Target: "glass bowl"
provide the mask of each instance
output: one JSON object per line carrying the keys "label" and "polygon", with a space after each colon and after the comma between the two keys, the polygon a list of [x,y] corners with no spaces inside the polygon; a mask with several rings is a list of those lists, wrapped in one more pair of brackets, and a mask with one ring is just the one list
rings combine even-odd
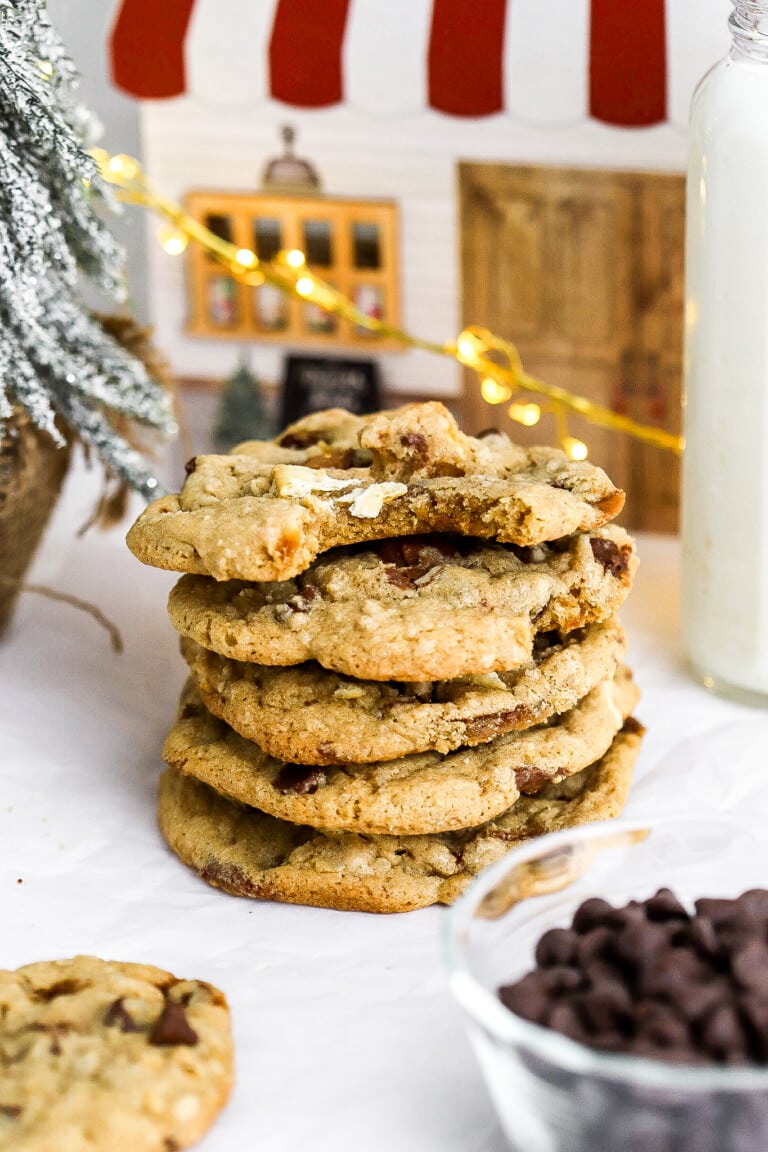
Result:
{"label": "glass bowl", "polygon": [[507,1137],[518,1152],[747,1152],[768,1151],[768,1067],[678,1065],[647,1058],[598,1051],[513,1014],[498,1000],[497,988],[514,981],[535,966],[534,951],[538,939],[551,927],[568,927],[578,905],[591,896],[601,896],[615,906],[650,897],[661,887],[669,887],[690,910],[698,897],[734,897],[765,882],[760,843],[747,828],[730,820],[706,816],[645,822],[613,821],[594,824],[529,840],[479,877],[446,916],[445,949],[451,988],[465,1016],[469,1034]]}

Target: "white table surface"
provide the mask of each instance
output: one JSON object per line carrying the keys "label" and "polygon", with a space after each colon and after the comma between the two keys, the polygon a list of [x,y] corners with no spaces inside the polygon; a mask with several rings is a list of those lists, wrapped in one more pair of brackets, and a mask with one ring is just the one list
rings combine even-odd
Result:
{"label": "white table surface", "polygon": [[[155,827],[155,782],[161,767],[160,750],[185,673],[164,605],[175,576],[143,567],[126,550],[123,533],[141,506],[135,498],[125,525],[106,534],[95,530],[75,538],[98,492],[98,476],[76,463],[28,578],[93,601],[119,626],[126,646],[122,656],[111,651],[106,633],[88,616],[31,593],[23,594],[0,650],[0,967],[80,953],[154,963],[183,976],[210,980],[224,989],[232,1005],[238,1080],[229,1104],[200,1147],[201,1152],[287,1152],[305,1147],[320,1152],[500,1152],[505,1146],[441,968],[440,935],[446,911],[436,908],[395,916],[376,916],[261,903],[230,897],[206,886],[167,851]],[[768,825],[768,799],[762,799],[768,715],[716,699],[692,683],[681,667],[678,634],[677,540],[643,536],[638,581],[621,614],[630,637],[630,661],[644,696],[637,714],[648,727],[627,815],[681,808],[731,809],[759,830]]]}

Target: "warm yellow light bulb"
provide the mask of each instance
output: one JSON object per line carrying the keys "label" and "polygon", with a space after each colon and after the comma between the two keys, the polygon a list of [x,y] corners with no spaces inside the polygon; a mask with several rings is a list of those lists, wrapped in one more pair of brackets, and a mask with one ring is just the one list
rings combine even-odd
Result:
{"label": "warm yellow light bulb", "polygon": [[[527,427],[533,427],[541,420],[541,408],[536,402],[528,402],[526,403],[518,403],[510,406],[509,414],[514,420]],[[513,407],[516,410],[512,412]]]}
{"label": "warm yellow light bulb", "polygon": [[251,268],[255,266],[257,262],[257,259],[255,253],[249,249],[241,248],[235,253],[235,259],[242,267]]}
{"label": "warm yellow light bulb", "polygon": [[296,283],[296,292],[301,296],[306,297],[311,295],[315,286],[311,277],[307,276],[301,276]]}
{"label": "warm yellow light bulb", "polygon": [[503,403],[509,399],[511,395],[511,388],[507,385],[487,375],[481,382],[481,395],[486,402],[493,405]]}
{"label": "warm yellow light bulb", "polygon": [[588,448],[584,441],[568,436],[563,440],[563,448],[570,458],[577,461],[586,460],[588,453]]}
{"label": "warm yellow light bulb", "polygon": [[305,255],[300,249],[292,249],[287,252],[285,258],[286,262],[290,267],[299,268],[305,264]]}
{"label": "warm yellow light bulb", "polygon": [[124,154],[118,154],[111,157],[108,162],[107,166],[110,172],[127,179],[133,179],[139,174],[139,166],[137,161],[131,156]]}
{"label": "warm yellow light bulb", "polygon": [[478,343],[476,339],[471,333],[462,332],[457,341],[457,350],[461,358],[465,361],[472,361],[477,357]]}
{"label": "warm yellow light bulb", "polygon": [[173,228],[167,227],[161,229],[158,235],[161,244],[165,252],[170,255],[175,256],[181,255],[184,251],[187,245],[187,236],[182,232]]}
{"label": "warm yellow light bulb", "polygon": [[50,60],[42,59],[37,62],[41,73],[47,78],[51,78],[54,73],[54,67]]}

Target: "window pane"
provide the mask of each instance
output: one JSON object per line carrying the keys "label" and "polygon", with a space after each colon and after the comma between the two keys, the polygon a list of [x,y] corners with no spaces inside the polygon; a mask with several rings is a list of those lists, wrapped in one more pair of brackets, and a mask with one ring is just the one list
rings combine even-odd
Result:
{"label": "window pane", "polygon": [[289,316],[289,298],[275,286],[270,284],[264,284],[254,288],[253,300],[255,317],[258,327],[264,331],[280,331],[288,328]]}
{"label": "window pane", "polygon": [[[232,242],[232,222],[231,218],[225,215],[217,214],[207,214],[204,219],[204,225],[219,238],[228,242]],[[216,257],[209,253],[206,254],[208,260],[215,261]]]}
{"label": "window pane", "polygon": [[254,220],[253,225],[253,241],[256,254],[259,259],[265,261],[273,260],[282,247],[282,239],[281,224],[278,219],[262,217]]}
{"label": "window pane", "polygon": [[356,268],[364,268],[377,269],[381,267],[381,251],[380,228],[376,223],[353,223],[353,263]]}
{"label": "window pane", "polygon": [[[360,284],[354,289],[353,302],[358,310],[373,319],[381,320],[385,319],[385,297],[383,287],[373,284]],[[362,326],[355,326],[355,334],[376,338],[379,334]]]}
{"label": "window pane", "polygon": [[336,332],[338,325],[338,319],[336,314],[324,310],[314,303],[308,302],[304,307],[304,323],[307,331],[316,334],[330,334]]}
{"label": "window pane", "polygon": [[304,243],[304,250],[307,263],[311,266],[328,267],[333,264],[332,228],[329,221],[317,220],[308,220],[303,223]]}
{"label": "window pane", "polygon": [[237,284],[231,277],[223,276],[211,276],[208,281],[207,304],[210,322],[217,327],[232,327],[238,323],[238,309]]}

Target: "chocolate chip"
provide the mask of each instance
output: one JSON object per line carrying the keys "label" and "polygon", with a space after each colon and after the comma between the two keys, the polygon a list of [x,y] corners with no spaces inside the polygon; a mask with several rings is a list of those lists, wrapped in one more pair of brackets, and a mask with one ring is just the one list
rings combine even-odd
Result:
{"label": "chocolate chip", "polygon": [[711,980],[704,983],[684,985],[679,992],[678,1007],[681,1015],[686,1019],[694,1023],[702,1019],[707,1015],[718,1005],[728,999],[730,989],[723,983]]}
{"label": "chocolate chip", "polygon": [[550,1004],[550,996],[542,981],[540,971],[533,970],[514,984],[500,988],[498,993],[502,1003],[514,1013],[534,1022],[543,1023]]}
{"label": "chocolate chip", "polygon": [[637,985],[642,995],[666,998],[671,1002],[679,1000],[689,991],[696,988],[699,983],[705,982],[710,973],[708,967],[699,957],[689,950],[673,947],[657,951],[657,952],[641,970],[638,976]]}
{"label": "chocolate chip", "polygon": [[411,448],[417,453],[426,453],[428,446],[428,442],[425,436],[419,433],[412,432],[408,432],[400,435],[400,442],[403,447]]}
{"label": "chocolate chip", "polygon": [[164,1140],[164,1152],[180,1152],[181,1146],[173,1137],[166,1137]]}
{"label": "chocolate chip", "polygon": [[36,1001],[48,1003],[61,996],[74,994],[84,989],[86,986],[85,982],[72,978],[68,978],[57,982],[47,987],[36,989],[33,994]]}
{"label": "chocolate chip", "polygon": [[761,889],[753,889],[746,891],[738,897],[737,904],[740,910],[744,910],[749,915],[755,917],[761,917],[768,921],[768,891]]}
{"label": "chocolate chip", "polygon": [[545,933],[538,942],[535,952],[536,961],[542,967],[546,968],[561,965],[571,965],[577,958],[577,936],[572,930],[560,928],[554,928]]}
{"label": "chocolate chip", "polygon": [[293,793],[299,795],[313,794],[327,782],[326,772],[321,767],[289,764],[285,764],[280,771],[274,782],[275,789],[284,794]]}
{"label": "chocolate chip", "polygon": [[2,1115],[12,1119],[17,1119],[22,1113],[22,1109],[20,1106],[12,1105],[6,1105],[0,1104],[0,1115]]}
{"label": "chocolate chip", "polygon": [[757,1060],[764,1061],[768,1060],[768,1002],[761,996],[747,995],[739,999],[738,1004],[740,1016],[751,1048]]}
{"label": "chocolate chip", "polygon": [[460,553],[457,542],[449,536],[437,533],[429,535],[415,535],[411,537],[397,537],[375,542],[373,547],[383,563],[406,567],[417,565],[425,570],[444,559],[453,557]]}
{"label": "chocolate chip", "polygon": [[634,717],[630,716],[625,719],[621,730],[623,734],[638,735],[642,735],[645,731],[645,726]]}
{"label": "chocolate chip", "polygon": [[702,1043],[714,1056],[724,1060],[727,1056],[746,1052],[745,1039],[743,1030],[736,1008],[730,1004],[724,1004],[715,1008],[704,1021],[700,1032]]}
{"label": "chocolate chip", "polygon": [[306,461],[306,467],[313,469],[328,469],[347,470],[351,468],[364,466],[368,458],[355,449],[345,449],[310,457]]}
{"label": "chocolate chip", "polygon": [[149,1035],[149,1043],[156,1046],[194,1045],[198,1043],[198,1036],[188,1023],[183,1005],[173,1001],[167,1000]]}
{"label": "chocolate chip", "polygon": [[566,1001],[555,1003],[549,1015],[548,1022],[549,1027],[562,1034],[578,1041],[583,1041],[587,1039],[587,1031],[575,1007]]}
{"label": "chocolate chip", "polygon": [[764,941],[757,939],[751,939],[735,950],[731,958],[731,968],[733,975],[738,983],[745,991],[761,995],[768,1000],[768,947]]}
{"label": "chocolate chip", "polygon": [[645,913],[649,921],[655,921],[662,922],[670,920],[680,920],[688,922],[690,918],[685,908],[668,888],[663,888],[658,890],[656,894],[645,902]]}
{"label": "chocolate chip", "polygon": [[667,1006],[651,1002],[642,1001],[635,1006],[634,1017],[637,1037],[659,1048],[680,1050],[690,1047],[691,1039],[687,1022],[670,1012]]}
{"label": "chocolate chip", "polygon": [[[500,734],[520,728],[531,715],[529,708],[523,705],[518,705],[514,709],[502,711],[468,719],[465,724],[465,737],[468,743],[479,743],[486,742]],[[535,791],[541,789],[536,787],[537,774],[537,769],[530,768],[530,782]],[[520,782],[526,783],[526,770],[521,769],[520,774],[516,773],[519,789],[523,791]]]}
{"label": "chocolate chip", "polygon": [[187,476],[191,475],[196,469],[197,465],[197,456],[193,456],[185,463],[184,468],[185,472]]}
{"label": "chocolate chip", "polygon": [[722,927],[732,924],[738,915],[734,901],[726,899],[702,898],[695,901],[694,906],[699,917],[706,917],[711,921],[716,931],[720,931]]}
{"label": "chocolate chip", "polygon": [[304,449],[317,443],[323,438],[323,433],[319,432],[314,433],[306,432],[288,432],[278,442],[280,447],[295,449]]}
{"label": "chocolate chip", "polygon": [[124,998],[120,997],[111,1004],[104,1015],[103,1022],[105,1026],[110,1027],[118,1026],[122,1032],[129,1033],[138,1031],[138,1027],[133,1018],[124,1006]]}
{"label": "chocolate chip", "polygon": [[555,630],[540,632],[535,635],[533,643],[533,652],[536,655],[551,651],[555,647],[562,643],[562,639],[561,634]]}
{"label": "chocolate chip", "polygon": [[489,427],[475,434],[475,439],[483,439],[490,436],[503,436],[507,438],[505,433],[503,433],[499,428]]}
{"label": "chocolate chip", "polygon": [[60,1055],[62,1051],[60,1043],[60,1039],[71,1031],[72,1026],[66,1022],[52,1023],[41,1023],[32,1023],[27,1027],[27,1031],[43,1033],[50,1037],[49,1053],[52,1055]]}
{"label": "chocolate chip", "polygon": [[285,607],[292,613],[305,613],[309,611],[310,605],[320,598],[321,594],[319,590],[313,586],[306,586],[297,593],[289,598],[285,603]]}
{"label": "chocolate chip", "polygon": [[579,961],[582,966],[591,969],[595,962],[607,963],[611,968],[615,967],[615,953],[616,933],[604,924],[599,924],[598,926],[580,934],[577,946]]}
{"label": "chocolate chip", "polygon": [[[710,918],[698,915],[695,920],[690,924],[687,932],[680,934],[685,937],[700,956],[710,960],[721,956],[723,952],[723,947]],[[678,942],[673,935],[673,943]]]}
{"label": "chocolate chip", "polygon": [[397,567],[393,567],[386,570],[385,575],[388,582],[395,587],[405,590],[414,590],[417,586],[417,581],[426,574],[427,569],[416,567],[403,568]]}
{"label": "chocolate chip", "polygon": [[633,1012],[633,1005],[630,991],[617,980],[603,980],[595,988],[581,994],[579,1001],[581,1016],[589,1030],[596,1033],[626,1031],[630,1024]]}
{"label": "chocolate chip", "polygon": [[601,564],[605,571],[616,578],[620,578],[627,572],[631,551],[628,547],[619,548],[613,541],[599,537],[592,537],[590,541],[591,550],[596,561]]}
{"label": "chocolate chip", "polygon": [[[528,767],[515,770],[515,778],[518,789],[522,795],[536,795],[548,784],[552,782],[554,778],[552,774],[534,767]],[[517,712],[523,706],[518,706]]]}
{"label": "chocolate chip", "polygon": [[567,991],[572,991],[582,986],[583,980],[582,974],[575,968],[567,965],[557,965],[540,970],[543,985],[549,993],[559,993]]}
{"label": "chocolate chip", "polygon": [[613,906],[603,899],[595,897],[584,901],[575,912],[572,923],[573,929],[580,935],[604,924],[606,916],[613,912]]}

